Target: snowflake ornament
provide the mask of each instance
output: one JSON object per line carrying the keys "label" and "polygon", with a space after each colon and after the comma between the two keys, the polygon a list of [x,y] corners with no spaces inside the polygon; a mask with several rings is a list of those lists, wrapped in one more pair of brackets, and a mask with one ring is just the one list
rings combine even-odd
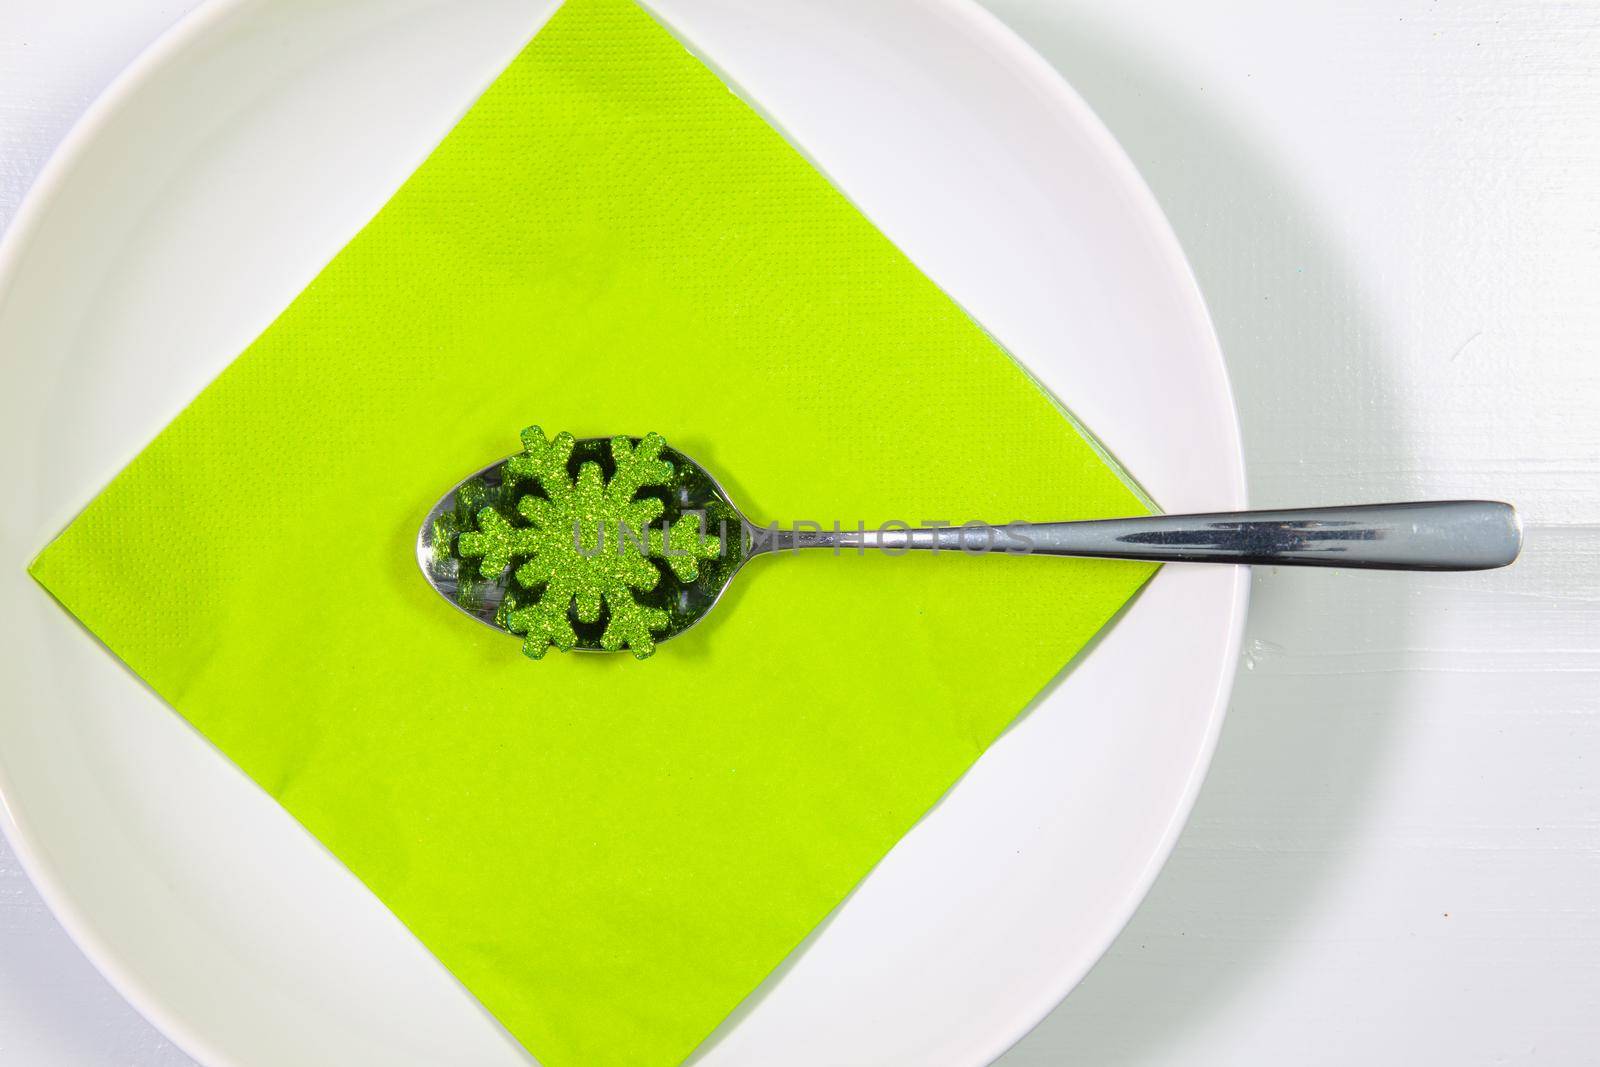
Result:
{"label": "snowflake ornament", "polygon": [[498,582],[510,567],[515,586],[503,598],[496,620],[511,632],[524,636],[523,653],[540,659],[551,645],[568,652],[579,642],[570,618],[589,624],[607,618],[600,644],[607,652],[628,648],[638,660],[653,654],[656,633],[668,628],[668,612],[640,602],[637,595],[655,589],[662,576],[657,561],[668,566],[678,579],[687,583],[698,577],[701,561],[716,558],[721,552],[720,538],[703,534],[701,518],[690,513],[656,526],[666,507],[659,497],[638,495],[641,488],[667,486],[675,473],[672,463],[659,457],[666,441],[652,432],[636,443],[624,435],[610,439],[613,475],[606,481],[598,462],[584,462],[574,479],[567,467],[577,441],[566,431],[549,440],[537,425],[522,432],[523,451],[502,465],[503,501],[515,500],[514,519],[488,503],[476,512],[474,529],[461,531],[455,542],[459,558],[476,561],[481,578]]}

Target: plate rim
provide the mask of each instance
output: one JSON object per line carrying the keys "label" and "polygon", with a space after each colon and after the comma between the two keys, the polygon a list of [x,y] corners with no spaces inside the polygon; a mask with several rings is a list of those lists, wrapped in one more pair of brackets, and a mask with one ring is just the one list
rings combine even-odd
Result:
{"label": "plate rim", "polygon": [[[1230,475],[1239,508],[1248,506],[1242,430],[1236,397],[1216,329],[1197,277],[1152,189],[1110,130],[1059,71],[1001,18],[976,0],[933,0],[944,15],[965,24],[975,38],[996,46],[1030,84],[1049,91],[1054,105],[1095,142],[1103,159],[1117,170],[1120,186],[1138,200],[1137,210],[1159,242],[1165,263],[1189,288],[1203,322],[1207,353],[1220,377],[1233,454]],[[1250,591],[1249,568],[1234,568],[1224,661],[1210,703],[1204,731],[1178,801],[1138,880],[1123,887],[1121,907],[1096,925],[1095,947],[1082,965],[1064,964],[1055,980],[1017,1008],[1017,1026],[987,1043],[984,1062],[992,1063],[1027,1036],[1073,991],[1126,928],[1170,857],[1189,818],[1214,757],[1237,672]],[[91,102],[52,151],[23,196],[11,223],[0,237],[0,293],[11,288],[24,251],[87,147],[112,123],[127,97],[209,30],[258,0],[203,0],[144,47]],[[140,980],[131,967],[104,942],[61,878],[45,858],[46,849],[8,801],[13,789],[0,762],[0,831],[53,916],[92,965],[139,1013],[183,1051],[205,1065],[232,1062]]]}

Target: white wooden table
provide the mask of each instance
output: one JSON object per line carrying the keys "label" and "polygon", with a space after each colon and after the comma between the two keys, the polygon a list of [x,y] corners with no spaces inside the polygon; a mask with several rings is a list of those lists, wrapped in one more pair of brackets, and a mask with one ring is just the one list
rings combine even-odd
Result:
{"label": "white wooden table", "polygon": [[[1085,95],[1144,171],[1190,253],[1228,355],[1243,418],[1253,500],[1258,506],[1489,495],[1517,502],[1528,521],[1528,552],[1514,569],[1479,576],[1417,576],[1259,572],[1232,714],[1205,791],[1181,845],[1132,925],[1071,999],[1002,1061],[1008,1067],[1083,1064],[1591,1063],[1600,1052],[1600,3],[1220,0],[1214,3],[987,0]],[[39,165],[89,101],[136,52],[192,7],[195,0],[8,0],[0,6],[0,225],[9,220]],[[190,1062],[119,999],[63,934],[0,844],[0,1064],[157,1066]]]}

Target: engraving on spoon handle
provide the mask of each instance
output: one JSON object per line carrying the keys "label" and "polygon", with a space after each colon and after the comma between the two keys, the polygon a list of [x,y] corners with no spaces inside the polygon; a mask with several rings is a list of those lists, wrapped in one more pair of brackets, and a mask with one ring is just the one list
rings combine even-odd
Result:
{"label": "engraving on spoon handle", "polygon": [[1153,561],[1283,565],[1402,570],[1459,571],[1497,568],[1513,563],[1521,549],[1521,523],[1513,507],[1496,501],[1441,501],[1044,523],[832,532],[783,531],[770,550],[809,548],[995,552]]}
{"label": "engraving on spoon handle", "polygon": [[1138,518],[1034,525],[1029,531],[1036,553],[1166,561],[1311,566],[1400,570],[1463,571],[1504,567],[1515,560],[1521,548],[1521,524],[1512,506],[1496,501],[1444,501]]}

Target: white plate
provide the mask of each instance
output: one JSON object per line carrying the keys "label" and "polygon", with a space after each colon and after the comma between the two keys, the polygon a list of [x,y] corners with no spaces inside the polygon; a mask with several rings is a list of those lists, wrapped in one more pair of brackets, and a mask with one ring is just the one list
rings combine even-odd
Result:
{"label": "white plate", "polygon": [[[0,627],[0,776],[6,832],[56,913],[100,968],[172,1039],[209,1065],[518,1064],[524,1055],[355,879],[67,617],[22,573],[25,562],[283,307],[404,178],[544,18],[547,0],[214,0],[141,58],[92,109],[39,181],[0,252]],[[1108,134],[1048,65],[990,17],[963,0],[658,0],[654,7],[787,131],[887,233],[1062,397],[1169,511],[1243,506],[1242,454],[1224,367],[1196,285],[1154,200]],[[721,1029],[704,1065],[974,1065],[994,1059],[1066,994],[1120,930],[1170,850],[1208,764],[1234,669],[1247,589],[1242,570],[1167,567],[1105,637],[891,854],[801,952]]]}

